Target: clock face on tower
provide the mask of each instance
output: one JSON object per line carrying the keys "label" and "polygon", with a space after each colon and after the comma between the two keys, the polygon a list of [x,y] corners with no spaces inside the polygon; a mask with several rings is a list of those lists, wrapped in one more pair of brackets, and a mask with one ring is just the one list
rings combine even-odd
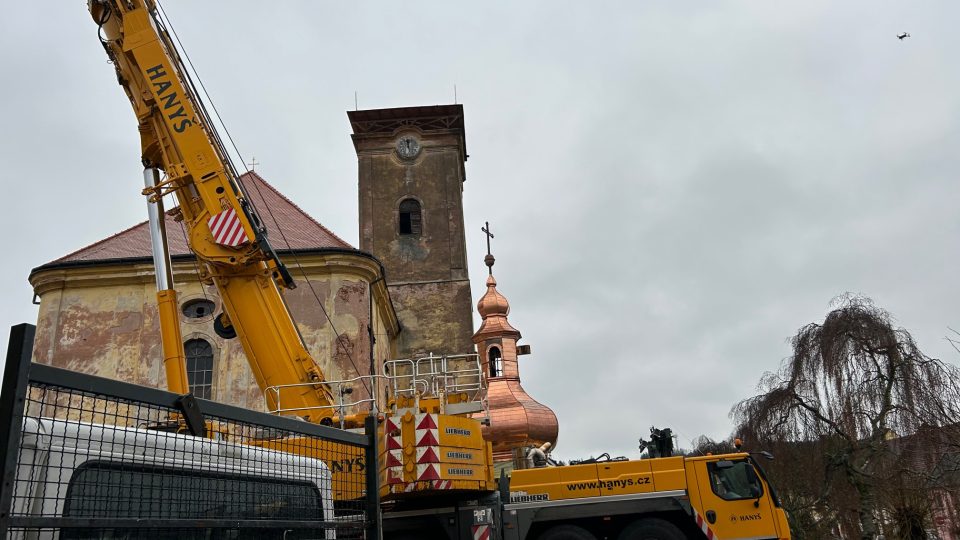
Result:
{"label": "clock face on tower", "polygon": [[419,154],[421,147],[419,142],[413,135],[404,135],[399,138],[396,145],[397,154],[404,159],[413,159]]}

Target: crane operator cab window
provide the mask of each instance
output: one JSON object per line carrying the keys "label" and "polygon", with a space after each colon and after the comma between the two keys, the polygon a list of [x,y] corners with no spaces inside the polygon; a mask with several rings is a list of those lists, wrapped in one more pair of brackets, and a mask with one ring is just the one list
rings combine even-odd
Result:
{"label": "crane operator cab window", "polygon": [[763,488],[755,471],[750,463],[746,460],[721,460],[707,465],[712,491],[719,497],[725,500],[757,499],[763,495]]}

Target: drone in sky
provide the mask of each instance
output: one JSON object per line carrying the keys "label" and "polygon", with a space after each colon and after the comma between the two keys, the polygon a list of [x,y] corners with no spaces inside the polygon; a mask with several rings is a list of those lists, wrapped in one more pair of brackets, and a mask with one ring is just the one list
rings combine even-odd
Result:
{"label": "drone in sky", "polygon": [[898,34],[897,33],[897,38],[902,41],[903,40],[906,38],[908,38],[912,36],[907,32],[903,32]]}

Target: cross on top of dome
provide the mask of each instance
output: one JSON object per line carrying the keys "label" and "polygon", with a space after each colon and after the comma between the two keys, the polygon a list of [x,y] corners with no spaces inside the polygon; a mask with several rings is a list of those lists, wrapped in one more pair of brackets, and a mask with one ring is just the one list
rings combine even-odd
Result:
{"label": "cross on top of dome", "polygon": [[490,240],[495,237],[490,231],[489,222],[485,222],[485,226],[480,229],[486,234],[487,248],[487,254],[484,259],[485,264],[488,268],[489,274],[492,275],[492,268],[495,262],[495,259],[491,252],[491,247]]}

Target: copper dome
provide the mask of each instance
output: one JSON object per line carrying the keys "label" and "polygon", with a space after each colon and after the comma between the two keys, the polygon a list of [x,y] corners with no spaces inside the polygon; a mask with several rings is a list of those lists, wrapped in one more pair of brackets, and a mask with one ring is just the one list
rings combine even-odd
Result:
{"label": "copper dome", "polygon": [[494,461],[512,460],[514,450],[532,445],[538,446],[547,441],[555,447],[559,429],[557,417],[551,409],[530,397],[520,384],[517,341],[521,336],[520,332],[509,324],[507,317],[510,310],[509,302],[496,288],[497,283],[491,269],[491,274],[486,280],[487,291],[478,303],[477,308],[483,319],[480,329],[473,335],[487,381],[487,399],[491,424],[483,429],[485,437],[493,443]]}

